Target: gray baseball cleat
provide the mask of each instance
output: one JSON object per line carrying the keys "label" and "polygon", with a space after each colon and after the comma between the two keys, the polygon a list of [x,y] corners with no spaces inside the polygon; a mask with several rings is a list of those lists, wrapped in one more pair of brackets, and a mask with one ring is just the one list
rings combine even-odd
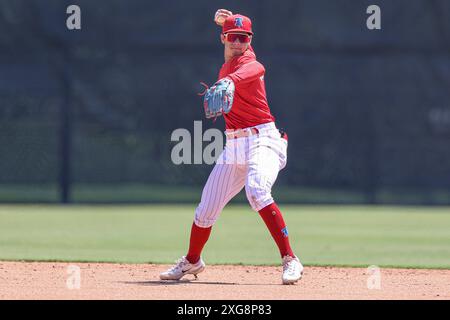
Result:
{"label": "gray baseball cleat", "polygon": [[201,272],[205,269],[205,264],[201,257],[197,263],[193,264],[188,261],[184,255],[178,260],[174,266],[165,272],[161,273],[160,276],[160,280],[180,280],[184,276],[188,274],[193,274],[197,279],[197,274]]}

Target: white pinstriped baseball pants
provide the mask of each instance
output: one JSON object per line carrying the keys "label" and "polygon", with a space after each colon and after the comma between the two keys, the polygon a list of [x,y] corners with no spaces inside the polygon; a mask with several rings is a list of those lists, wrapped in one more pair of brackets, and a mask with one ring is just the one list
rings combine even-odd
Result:
{"label": "white pinstriped baseball pants", "polygon": [[215,223],[226,204],[245,187],[247,198],[253,210],[258,211],[274,202],[271,194],[271,190],[280,170],[286,166],[287,158],[287,141],[280,137],[280,133],[273,122],[256,126],[260,134],[227,140],[224,150],[217,160],[203,190],[200,203],[196,209],[194,222],[197,226],[206,228],[211,226]]}

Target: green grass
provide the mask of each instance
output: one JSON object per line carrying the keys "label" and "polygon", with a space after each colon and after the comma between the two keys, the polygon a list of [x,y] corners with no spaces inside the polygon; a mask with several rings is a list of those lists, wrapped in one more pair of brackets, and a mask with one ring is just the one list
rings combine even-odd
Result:
{"label": "green grass", "polygon": [[[109,205],[79,205],[69,206],[47,205],[0,205],[0,260],[91,261],[143,263],[170,263],[186,252],[194,209],[194,205]],[[432,268],[450,268],[450,208],[341,206],[281,206],[289,229],[291,242],[295,251],[306,265],[382,266]],[[208,264],[279,264],[280,260],[277,249],[260,217],[247,206],[227,206],[214,228],[210,240],[207,244],[203,256]]]}

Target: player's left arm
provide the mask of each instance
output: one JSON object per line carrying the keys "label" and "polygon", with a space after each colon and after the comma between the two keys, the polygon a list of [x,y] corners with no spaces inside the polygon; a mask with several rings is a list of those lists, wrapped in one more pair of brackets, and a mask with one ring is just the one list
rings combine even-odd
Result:
{"label": "player's left arm", "polygon": [[249,83],[261,77],[265,73],[265,69],[263,65],[255,60],[240,64],[236,71],[232,73],[227,76],[229,78],[233,81],[235,85],[239,85]]}
{"label": "player's left arm", "polygon": [[210,88],[206,90],[204,101],[205,114],[207,118],[215,118],[223,113],[227,113],[231,110],[233,103],[235,90],[236,86],[252,82],[264,75],[265,70],[262,64],[253,59],[251,60],[243,61],[238,65],[237,70],[224,78],[219,80]]}
{"label": "player's left arm", "polygon": [[204,102],[205,113],[207,118],[217,117],[223,113],[228,113],[232,107],[234,99],[235,88],[239,85],[253,82],[262,76],[265,72],[264,66],[255,60],[246,61],[244,60],[237,66],[237,70],[234,72],[216,82],[213,86],[206,91]]}

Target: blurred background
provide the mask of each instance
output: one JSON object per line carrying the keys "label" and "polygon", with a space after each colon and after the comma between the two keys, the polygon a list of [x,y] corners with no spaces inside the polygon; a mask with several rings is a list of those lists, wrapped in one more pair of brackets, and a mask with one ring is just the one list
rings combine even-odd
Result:
{"label": "blurred background", "polygon": [[[174,165],[170,157],[175,142],[170,141],[171,133],[178,128],[186,128],[193,134],[194,121],[203,120],[203,129],[215,127],[224,130],[223,118],[213,122],[204,118],[199,81],[214,83],[223,62],[223,47],[219,40],[220,29],[213,21],[213,15],[219,7],[252,17],[255,35],[252,43],[258,58],[266,67],[265,79],[269,104],[279,126],[289,133],[288,165],[280,174],[274,189],[275,198],[286,203],[418,204],[435,205],[450,204],[450,0],[383,0],[371,1],[285,0],[278,4],[273,1],[180,1],[110,0],[106,1],[0,0],[0,203],[38,202],[45,203],[156,203],[199,202],[202,187],[212,169],[211,165]],[[371,3],[381,6],[381,30],[367,30],[367,8]],[[71,3],[81,7],[81,30],[68,30],[66,9]],[[245,202],[245,195],[241,194],[233,201]]]}

